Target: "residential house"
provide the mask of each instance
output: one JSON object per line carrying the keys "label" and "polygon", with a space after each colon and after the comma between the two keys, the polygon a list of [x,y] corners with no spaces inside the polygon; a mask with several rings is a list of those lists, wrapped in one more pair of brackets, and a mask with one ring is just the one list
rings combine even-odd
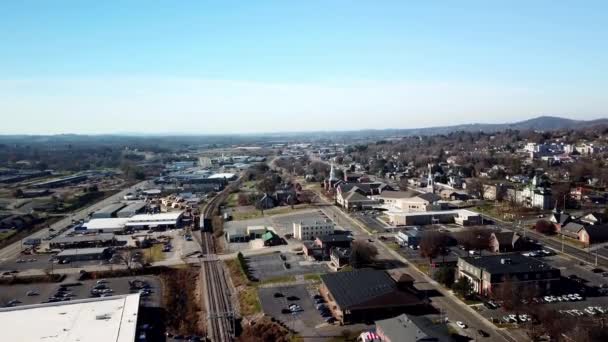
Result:
{"label": "residential house", "polygon": [[264,210],[274,208],[276,205],[276,201],[272,196],[268,194],[264,194],[262,198],[258,201],[257,206],[259,208]]}
{"label": "residential house", "polygon": [[349,264],[350,260],[351,250],[350,248],[346,248],[336,247],[331,249],[330,254],[330,259],[332,263],[337,267],[335,268],[340,268],[345,266]]}
{"label": "residential house", "polygon": [[555,226],[558,232],[567,224],[572,221],[572,217],[568,213],[561,211],[557,209],[554,209],[550,215],[549,217],[549,221],[553,223]]}
{"label": "residential house", "polygon": [[328,234],[315,237],[314,241],[304,241],[303,246],[304,254],[318,260],[329,260],[331,256],[331,250],[335,248],[350,248],[353,239],[350,235],[344,234]]}
{"label": "residential house", "polygon": [[523,243],[520,235],[512,231],[508,231],[496,231],[491,233],[490,236],[489,250],[494,253],[505,252],[511,252],[515,251],[520,250]]}

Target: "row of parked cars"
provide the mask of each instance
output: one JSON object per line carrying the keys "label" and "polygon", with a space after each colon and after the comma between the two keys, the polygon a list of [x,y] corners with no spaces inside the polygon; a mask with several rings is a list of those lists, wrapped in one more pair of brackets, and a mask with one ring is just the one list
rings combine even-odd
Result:
{"label": "row of parked cars", "polygon": [[331,324],[335,322],[335,319],[332,314],[324,299],[321,295],[317,294],[315,294],[312,298],[315,304],[316,309],[317,309],[322,317],[323,317],[324,321]]}
{"label": "row of parked cars", "polygon": [[576,317],[584,316],[586,314],[585,313],[590,316],[601,315],[608,313],[608,309],[597,306],[590,306],[582,310],[575,309],[569,310],[560,310],[559,312],[563,314],[567,314]]}
{"label": "row of parked cars", "polygon": [[585,299],[582,296],[577,293],[572,293],[574,294],[567,294],[559,296],[547,296],[535,298],[532,299],[533,302],[538,304],[543,303],[553,303],[562,302],[577,301],[581,301]]}
{"label": "row of parked cars", "polygon": [[514,314],[510,314],[502,317],[502,321],[505,323],[524,323],[531,322],[532,318],[527,314],[520,314],[518,315]]}

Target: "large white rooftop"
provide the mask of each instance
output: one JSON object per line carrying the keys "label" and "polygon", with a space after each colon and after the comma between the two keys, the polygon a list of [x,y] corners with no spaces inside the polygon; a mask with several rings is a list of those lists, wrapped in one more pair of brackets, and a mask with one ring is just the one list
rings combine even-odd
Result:
{"label": "large white rooftop", "polygon": [[235,174],[231,173],[217,173],[207,177],[211,179],[222,178],[230,179],[235,177]]}
{"label": "large white rooftop", "polygon": [[129,223],[142,222],[146,222],[169,221],[176,221],[182,216],[183,212],[179,211],[175,211],[177,212],[172,212],[152,214],[143,214],[135,215],[127,220]]}
{"label": "large white rooftop", "polygon": [[98,218],[96,219],[92,219],[82,225],[88,229],[92,230],[99,229],[123,229],[125,225],[129,220],[129,218]]}
{"label": "large white rooftop", "polygon": [[140,298],[138,294],[125,295],[90,299],[76,300],[69,302],[52,303],[0,309],[0,327],[2,327],[2,341],[9,341],[32,342],[36,341],[51,342],[133,342],[135,338]]}

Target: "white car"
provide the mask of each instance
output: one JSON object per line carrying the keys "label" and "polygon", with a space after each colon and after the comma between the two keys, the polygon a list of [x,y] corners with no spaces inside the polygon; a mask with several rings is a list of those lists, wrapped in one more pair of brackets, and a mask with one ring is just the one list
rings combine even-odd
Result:
{"label": "white car", "polygon": [[602,314],[605,314],[606,312],[607,311],[600,307],[595,306],[597,307],[594,307],[594,309],[598,312]]}
{"label": "white car", "polygon": [[467,325],[461,321],[457,321],[456,324],[459,328],[464,329],[468,328],[467,327]]}
{"label": "white car", "polygon": [[545,296],[543,299],[547,302],[549,303],[553,302],[553,299],[549,296]]}

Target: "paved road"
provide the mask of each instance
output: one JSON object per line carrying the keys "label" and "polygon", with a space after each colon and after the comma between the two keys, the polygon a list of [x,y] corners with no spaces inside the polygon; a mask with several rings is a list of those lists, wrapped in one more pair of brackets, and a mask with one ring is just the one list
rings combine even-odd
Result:
{"label": "paved road", "polygon": [[[488,338],[479,339],[486,341],[507,342],[523,341],[528,340],[520,332],[516,338],[512,337],[509,332],[497,328],[491,323],[470,307],[464,304],[449,291],[444,288],[425,274],[410,266],[402,269],[402,270],[414,277],[416,289],[423,291],[437,291],[440,295],[432,297],[432,304],[445,316],[447,316],[450,322],[461,321],[465,322],[469,327],[467,330],[459,330],[461,334],[469,336],[473,338],[478,338],[477,333],[477,329],[482,329],[492,335]],[[355,237],[360,236],[370,236],[369,231],[362,224],[345,213],[335,206],[326,206],[323,209],[328,217],[335,218],[339,217],[341,222],[350,222],[350,226],[354,228]],[[408,260],[390,248],[382,242],[374,239],[374,243],[378,248],[380,259],[390,259],[399,261],[405,265],[409,265]],[[319,195],[322,201],[327,202],[325,198]]]}
{"label": "paved road", "polygon": [[[87,218],[90,213],[100,209],[114,202],[121,200],[124,195],[135,190],[143,187],[148,184],[148,180],[134,185],[94,204],[88,207],[84,208],[61,220],[53,224],[50,228],[57,230],[62,229],[72,223],[72,220],[79,220]],[[0,263],[11,258],[16,258],[20,253],[22,249],[21,241],[18,241],[0,250]],[[49,229],[48,228],[44,228],[23,239],[24,240],[29,238],[34,239],[39,238],[41,239],[50,234]]]}

